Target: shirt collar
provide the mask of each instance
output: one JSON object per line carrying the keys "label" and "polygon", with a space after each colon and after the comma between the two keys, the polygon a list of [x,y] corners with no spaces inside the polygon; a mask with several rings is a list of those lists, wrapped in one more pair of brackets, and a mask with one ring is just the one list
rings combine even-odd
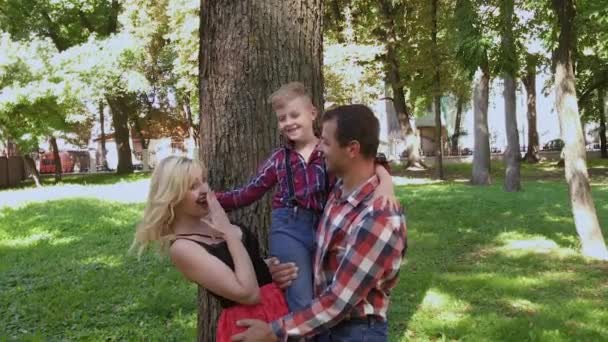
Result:
{"label": "shirt collar", "polygon": [[335,197],[339,202],[346,202],[350,203],[352,207],[356,207],[369,196],[374,192],[379,183],[379,178],[375,174],[349,194],[345,199],[342,199],[343,185],[343,181],[341,180],[338,181],[335,187],[336,190]]}

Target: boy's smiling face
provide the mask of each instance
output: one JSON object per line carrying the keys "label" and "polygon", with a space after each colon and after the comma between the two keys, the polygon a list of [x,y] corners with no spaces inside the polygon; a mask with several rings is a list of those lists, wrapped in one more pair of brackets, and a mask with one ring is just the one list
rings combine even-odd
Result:
{"label": "boy's smiling face", "polygon": [[288,140],[295,142],[304,141],[314,137],[313,124],[316,117],[316,110],[314,106],[308,98],[304,96],[301,96],[287,102],[284,106],[276,110],[276,114],[280,131]]}

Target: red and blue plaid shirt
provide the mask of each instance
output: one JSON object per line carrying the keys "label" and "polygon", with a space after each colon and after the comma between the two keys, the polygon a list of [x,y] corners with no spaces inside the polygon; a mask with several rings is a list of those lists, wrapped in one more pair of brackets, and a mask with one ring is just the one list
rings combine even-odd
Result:
{"label": "red and blue plaid shirt", "polygon": [[[276,149],[266,161],[261,165],[256,176],[249,181],[244,187],[225,192],[220,192],[216,194],[219,202],[223,208],[229,210],[247,206],[258,200],[268,191],[278,184],[278,188],[273,196],[272,209],[296,206],[321,213],[327,200],[328,192],[335,182],[335,177],[326,176],[326,171],[324,155],[320,149],[320,145],[317,145],[310,156],[308,162],[290,146],[286,146]],[[285,160],[288,147],[290,151],[290,162],[293,178],[295,197],[295,203],[290,202],[287,172]]]}
{"label": "red and blue plaid shirt", "polygon": [[390,204],[381,208],[381,200],[372,200],[374,191],[380,182],[375,175],[346,197],[342,198],[342,183],[338,182],[330,196],[317,230],[317,246],[314,263],[315,297],[311,305],[301,311],[290,314],[271,323],[273,330],[280,340],[286,340],[288,336],[311,336],[344,320],[352,318],[363,318],[369,315],[376,315],[386,319],[389,302],[390,292],[397,285],[398,275],[407,245],[405,218],[400,210],[391,209]]}

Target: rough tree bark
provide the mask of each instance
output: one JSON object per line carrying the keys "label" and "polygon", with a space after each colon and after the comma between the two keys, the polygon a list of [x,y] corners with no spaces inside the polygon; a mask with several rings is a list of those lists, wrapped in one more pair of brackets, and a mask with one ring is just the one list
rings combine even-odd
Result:
{"label": "rough tree bark", "polygon": [[[253,174],[259,165],[279,143],[277,123],[267,97],[281,85],[291,81],[301,81],[307,86],[318,109],[323,110],[322,47],[322,28],[323,2],[319,0],[247,0],[230,2],[214,0],[201,1],[201,41],[199,53],[200,87],[200,132],[201,156],[209,170],[209,183],[213,189],[227,189],[245,183]],[[267,241],[267,230],[270,225],[270,208],[269,195],[266,198],[231,215],[235,221],[244,222],[258,233],[258,237],[265,246]],[[218,304],[203,291],[199,291],[198,341],[214,341]]]}

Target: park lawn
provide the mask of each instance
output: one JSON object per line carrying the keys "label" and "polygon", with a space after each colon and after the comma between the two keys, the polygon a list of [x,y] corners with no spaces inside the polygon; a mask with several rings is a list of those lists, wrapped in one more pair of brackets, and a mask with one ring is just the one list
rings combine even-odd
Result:
{"label": "park lawn", "polygon": [[[525,181],[521,193],[504,193],[499,174],[493,186],[473,187],[457,180],[458,174],[453,181],[437,184],[409,185],[398,188],[398,194],[406,209],[409,233],[409,248],[400,283],[393,294],[390,315],[390,341],[464,340],[469,341],[515,341],[608,340],[608,264],[585,260],[576,253],[578,243],[570,214],[565,183],[550,176],[545,180]],[[166,260],[149,252],[139,260],[128,252],[134,228],[143,208],[141,201],[129,203],[90,198],[66,198],[58,200],[31,201],[0,208],[0,340],[193,340],[196,335],[196,288],[182,279]],[[608,172],[603,161],[592,165],[600,174],[593,178],[593,192],[601,223],[608,227],[608,183],[603,172]],[[85,177],[75,183],[109,187],[107,180],[88,182]],[[0,192],[0,204],[5,196],[13,196],[24,189]],[[529,169],[535,174],[551,173],[541,165]],[[466,167],[449,168],[447,172],[467,174]]]}

